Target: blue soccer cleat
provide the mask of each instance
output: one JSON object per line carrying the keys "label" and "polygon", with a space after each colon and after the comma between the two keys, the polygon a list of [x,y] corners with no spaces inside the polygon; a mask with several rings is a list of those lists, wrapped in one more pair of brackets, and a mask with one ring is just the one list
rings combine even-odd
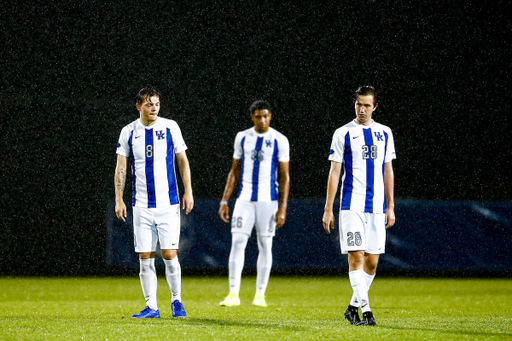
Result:
{"label": "blue soccer cleat", "polygon": [[186,317],[186,313],[182,303],[178,300],[174,300],[176,301],[172,302],[172,316],[176,318],[182,318]]}
{"label": "blue soccer cleat", "polygon": [[155,310],[150,308],[147,306],[145,306],[147,307],[138,314],[131,315],[131,318],[160,318],[160,315],[159,310]]}

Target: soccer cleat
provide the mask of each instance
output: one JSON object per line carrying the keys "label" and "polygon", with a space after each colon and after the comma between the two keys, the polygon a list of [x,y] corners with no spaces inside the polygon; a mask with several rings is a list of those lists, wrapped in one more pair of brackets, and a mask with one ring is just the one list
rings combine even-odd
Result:
{"label": "soccer cleat", "polygon": [[359,326],[375,326],[377,325],[375,320],[371,311],[370,311],[363,313],[363,318],[360,322],[355,325]]}
{"label": "soccer cleat", "polygon": [[355,307],[351,305],[349,305],[346,310],[344,314],[345,319],[349,321],[352,325],[356,325],[360,322],[361,322],[358,311],[358,307]]}
{"label": "soccer cleat", "polygon": [[176,301],[172,302],[172,316],[176,318],[182,318],[186,317],[186,313],[182,303],[178,300],[174,300]]}
{"label": "soccer cleat", "polygon": [[131,318],[160,318],[160,315],[159,310],[155,310],[150,308],[147,306],[145,306],[147,307],[138,314],[131,315]]}
{"label": "soccer cleat", "polygon": [[219,305],[224,306],[239,306],[240,304],[240,300],[238,294],[232,293],[231,293],[223,300],[225,301],[220,302]]}
{"label": "soccer cleat", "polygon": [[258,306],[263,307],[267,307],[267,302],[266,304],[265,298],[263,294],[256,294],[253,300],[252,304]]}

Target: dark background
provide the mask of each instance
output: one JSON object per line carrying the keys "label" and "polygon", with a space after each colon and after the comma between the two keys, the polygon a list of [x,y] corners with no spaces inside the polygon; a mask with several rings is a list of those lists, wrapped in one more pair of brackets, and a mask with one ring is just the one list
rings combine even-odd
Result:
{"label": "dark background", "polygon": [[353,118],[352,91],[360,85],[371,84],[381,89],[383,98],[374,118],[393,129],[398,159],[394,163],[396,183],[395,196],[400,199],[511,201],[510,65],[512,28],[504,1],[474,3],[451,1],[337,1],[324,2],[288,1],[279,2],[261,1],[127,1],[116,3],[97,1],[20,2],[2,6],[0,158],[0,275],[89,275],[109,273],[105,262],[107,202],[114,196],[115,147],[121,128],[138,117],[133,97],[142,86],[153,85],[163,91],[161,116],[177,120],[187,143],[196,199],[220,198],[231,162],[232,146],[236,132],[251,126],[247,110],[253,100],[263,98],[274,104],[273,127],[285,134],[291,142],[291,199],[316,199],[324,197],[329,166],[327,158],[333,131]]}

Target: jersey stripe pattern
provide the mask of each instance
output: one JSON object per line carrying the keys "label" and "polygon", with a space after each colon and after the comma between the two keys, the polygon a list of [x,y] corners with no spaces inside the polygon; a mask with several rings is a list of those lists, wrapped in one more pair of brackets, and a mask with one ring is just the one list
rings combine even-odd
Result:
{"label": "jersey stripe pattern", "polygon": [[117,150],[117,154],[131,158],[132,180],[132,206],[149,208],[166,207],[180,203],[175,171],[175,155],[187,149],[179,127],[175,121],[164,118],[158,117],[156,122],[150,126],[144,126],[139,119],[124,127],[120,135]]}
{"label": "jersey stripe pattern", "polygon": [[264,134],[258,134],[253,127],[238,133],[235,139],[233,158],[241,160],[241,175],[239,187],[238,199],[250,201],[273,201],[278,199],[278,183],[277,179],[278,167],[279,162],[289,162],[289,144],[288,140],[284,135],[272,128]]}
{"label": "jersey stripe pattern", "polygon": [[340,210],[351,210],[370,213],[385,213],[386,207],[384,188],[384,164],[396,159],[393,136],[390,128],[376,122],[366,126],[357,124],[355,120],[338,129],[334,133],[329,156],[329,160],[342,163],[343,167],[342,181],[340,193]]}

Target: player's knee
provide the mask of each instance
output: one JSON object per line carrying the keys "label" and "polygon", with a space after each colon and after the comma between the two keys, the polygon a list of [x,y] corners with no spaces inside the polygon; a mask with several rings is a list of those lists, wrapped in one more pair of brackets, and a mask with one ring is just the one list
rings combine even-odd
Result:
{"label": "player's knee", "polygon": [[234,233],[232,237],[232,246],[235,248],[245,248],[246,242],[247,244],[248,237],[247,235],[240,233]]}
{"label": "player's knee", "polygon": [[139,253],[139,258],[142,259],[148,259],[153,258],[155,257],[155,253],[147,252],[141,252],[143,253]]}
{"label": "player's knee", "polygon": [[162,255],[163,259],[167,260],[171,260],[175,258],[177,255],[177,250],[167,249],[163,250],[162,251]]}
{"label": "player's knee", "polygon": [[374,274],[377,268],[379,259],[379,255],[377,255],[367,254],[365,258],[365,268],[366,272],[370,274]]}
{"label": "player's knee", "polygon": [[272,237],[270,236],[258,236],[258,246],[259,252],[261,252],[270,253],[272,248]]}

